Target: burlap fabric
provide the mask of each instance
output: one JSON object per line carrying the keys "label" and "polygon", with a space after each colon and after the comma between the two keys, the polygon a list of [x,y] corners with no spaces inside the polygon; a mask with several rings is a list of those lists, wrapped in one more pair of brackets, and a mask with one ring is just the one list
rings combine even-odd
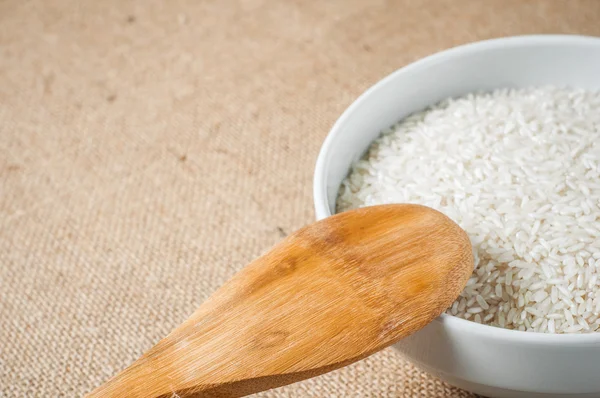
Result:
{"label": "burlap fabric", "polygon": [[[318,150],[331,124],[358,94],[380,78],[399,67],[438,50],[479,39],[526,33],[571,33],[600,34],[600,1],[260,1],[150,1],[4,0],[0,6],[0,397],[79,397],[134,360],[189,315],[215,289],[258,254],[295,229],[313,220],[311,175]],[[389,349],[359,363],[309,381],[265,393],[263,397],[472,397],[416,369]]]}

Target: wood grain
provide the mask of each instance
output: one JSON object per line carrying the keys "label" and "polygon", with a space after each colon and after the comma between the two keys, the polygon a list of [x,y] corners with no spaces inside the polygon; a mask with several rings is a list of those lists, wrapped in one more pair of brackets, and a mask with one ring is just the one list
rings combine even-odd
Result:
{"label": "wood grain", "polygon": [[306,227],[289,236],[270,251],[247,266],[210,297],[191,317],[128,368],[92,393],[88,397],[172,397],[224,397],[241,396],[310,378],[357,361],[420,329],[444,311],[455,299],[463,288],[472,270],[473,260],[469,238],[455,223],[439,212],[418,205],[385,205],[365,208],[339,214]]}

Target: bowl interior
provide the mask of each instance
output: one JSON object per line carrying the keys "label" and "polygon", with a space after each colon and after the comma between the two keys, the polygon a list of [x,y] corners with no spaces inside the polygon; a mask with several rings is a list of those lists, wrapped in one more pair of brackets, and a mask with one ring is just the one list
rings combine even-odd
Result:
{"label": "bowl interior", "polygon": [[314,195],[317,219],[323,218],[335,213],[335,202],[340,184],[347,174],[352,163],[359,159],[382,130],[410,114],[449,97],[454,97],[475,91],[487,91],[504,87],[522,87],[547,85],[564,86],[600,90],[600,38],[549,35],[545,36],[525,36],[491,40],[458,47],[428,57],[401,69],[388,76],[369,89],[350,106],[334,125],[319,154],[315,175]]}

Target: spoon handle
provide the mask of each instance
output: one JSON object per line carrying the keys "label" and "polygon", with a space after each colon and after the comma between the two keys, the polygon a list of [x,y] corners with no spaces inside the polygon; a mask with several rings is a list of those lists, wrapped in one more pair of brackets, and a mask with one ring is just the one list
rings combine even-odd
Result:
{"label": "spoon handle", "polygon": [[[329,320],[336,318],[330,309],[321,309],[313,305],[313,320],[306,312],[289,308],[290,297],[283,289],[272,286],[281,294],[279,299],[274,297],[266,304],[252,299],[252,295],[234,305],[228,289],[222,289],[201,306],[193,316],[156,345],[130,366],[90,394],[87,398],[101,398],[239,397],[267,390],[320,375],[365,357],[372,352],[364,352],[360,357],[346,358],[331,362],[332,352],[325,347],[329,344],[333,351],[336,345],[344,342],[351,345],[366,345],[362,341],[349,338],[344,334],[344,326],[335,321],[327,326]],[[235,279],[227,285],[237,284],[236,291],[254,291],[253,284]],[[361,306],[351,300],[346,307],[348,324],[355,309]],[[247,281],[260,279],[261,275],[254,275],[251,269],[243,272]],[[304,328],[299,323],[313,324],[312,333],[301,332]],[[311,305],[300,299],[298,304],[310,310]],[[291,316],[292,311],[302,314],[300,318]],[[354,326],[347,330],[358,336]],[[357,327],[363,322],[357,321]]]}
{"label": "spoon handle", "polygon": [[[362,336],[368,335],[366,323],[373,319],[360,309],[365,306],[339,288],[341,284],[331,281],[333,275],[316,271],[323,259],[307,252],[312,244],[282,244],[243,269],[199,307],[193,315],[129,367],[90,394],[88,398],[211,397],[238,397],[270,389],[313,377],[343,366],[370,354],[375,348],[361,353],[360,357],[336,359],[335,345],[344,343],[353,346],[366,346],[360,339],[353,339],[346,335],[346,330],[359,337],[358,328],[365,325]],[[331,305],[330,299],[341,307]]]}

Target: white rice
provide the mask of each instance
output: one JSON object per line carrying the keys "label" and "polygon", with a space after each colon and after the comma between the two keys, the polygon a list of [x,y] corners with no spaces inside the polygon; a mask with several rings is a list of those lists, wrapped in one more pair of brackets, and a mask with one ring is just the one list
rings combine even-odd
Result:
{"label": "white rice", "polygon": [[544,87],[523,89],[504,89],[447,100],[425,111],[411,115],[384,132],[372,145],[366,156],[355,164],[340,188],[337,205],[339,211],[366,206],[389,203],[418,203],[440,210],[458,223],[470,236],[475,256],[475,270],[462,294],[447,312],[455,316],[504,328],[549,333],[579,333],[600,331],[600,92]]}

